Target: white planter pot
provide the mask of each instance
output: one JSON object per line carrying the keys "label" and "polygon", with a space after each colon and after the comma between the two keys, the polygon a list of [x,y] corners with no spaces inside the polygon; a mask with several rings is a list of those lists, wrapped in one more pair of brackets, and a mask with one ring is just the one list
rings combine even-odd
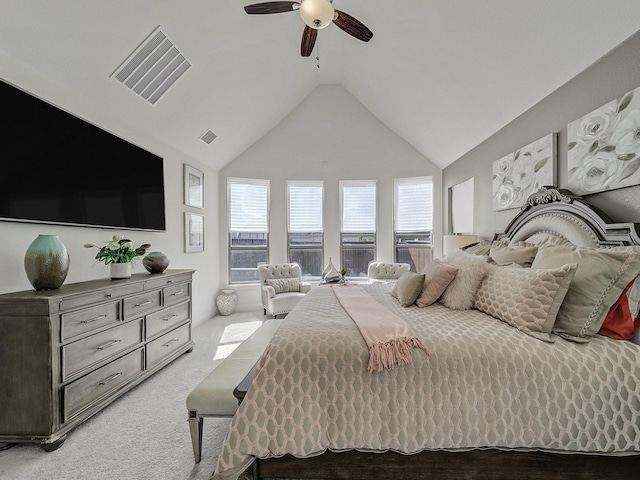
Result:
{"label": "white planter pot", "polygon": [[111,279],[123,279],[131,277],[131,263],[110,263],[110,275]]}

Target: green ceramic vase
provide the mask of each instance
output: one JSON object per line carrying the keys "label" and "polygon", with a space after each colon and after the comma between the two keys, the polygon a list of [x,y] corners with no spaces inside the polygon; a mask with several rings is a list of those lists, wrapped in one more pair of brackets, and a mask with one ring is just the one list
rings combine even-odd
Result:
{"label": "green ceramic vase", "polygon": [[24,262],[25,270],[29,281],[36,290],[49,290],[59,288],[63,283],[68,273],[69,267],[69,256],[66,247],[60,240],[57,235],[44,235],[40,234],[31,244],[25,253]]}

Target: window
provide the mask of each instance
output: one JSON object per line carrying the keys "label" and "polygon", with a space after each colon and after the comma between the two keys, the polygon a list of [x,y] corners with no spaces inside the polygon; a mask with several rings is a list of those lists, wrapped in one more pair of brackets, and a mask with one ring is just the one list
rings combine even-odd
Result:
{"label": "window", "polygon": [[287,182],[288,230],[288,253],[289,261],[298,263],[301,267],[303,279],[315,279],[321,277],[323,266],[323,186],[322,182],[293,182]]}
{"label": "window", "polygon": [[341,267],[347,269],[349,278],[366,277],[369,262],[374,260],[376,248],[376,181],[340,181],[340,195],[342,215],[341,232]]}
{"label": "window", "polygon": [[433,183],[431,177],[394,179],[394,193],[395,215],[394,219],[395,257],[396,262],[410,263],[412,272],[420,272],[431,260],[431,247],[433,204]]}
{"label": "window", "polygon": [[228,185],[230,268],[230,283],[237,283],[258,282],[259,278],[257,268],[259,263],[266,263],[268,258],[268,234],[269,182],[265,180],[235,179],[228,179]]}

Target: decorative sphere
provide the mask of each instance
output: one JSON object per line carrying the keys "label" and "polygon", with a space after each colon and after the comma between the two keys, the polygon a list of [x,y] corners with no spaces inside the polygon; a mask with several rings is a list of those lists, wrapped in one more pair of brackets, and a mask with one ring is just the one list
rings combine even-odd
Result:
{"label": "decorative sphere", "polygon": [[143,258],[142,262],[145,269],[150,273],[160,273],[165,271],[169,265],[170,261],[166,255],[161,252],[150,252]]}

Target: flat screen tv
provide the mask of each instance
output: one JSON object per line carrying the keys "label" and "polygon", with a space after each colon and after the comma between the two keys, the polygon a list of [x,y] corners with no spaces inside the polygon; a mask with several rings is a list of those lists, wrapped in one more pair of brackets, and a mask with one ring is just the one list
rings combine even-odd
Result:
{"label": "flat screen tv", "polygon": [[163,159],[5,82],[0,80],[0,103],[2,123],[0,131],[0,220],[5,221],[48,223],[106,228],[159,231],[165,231],[165,209],[163,167]]}

